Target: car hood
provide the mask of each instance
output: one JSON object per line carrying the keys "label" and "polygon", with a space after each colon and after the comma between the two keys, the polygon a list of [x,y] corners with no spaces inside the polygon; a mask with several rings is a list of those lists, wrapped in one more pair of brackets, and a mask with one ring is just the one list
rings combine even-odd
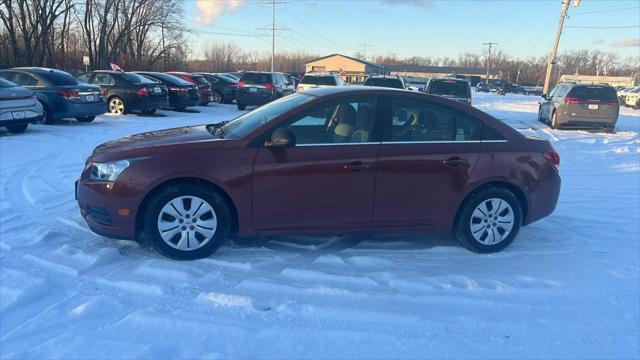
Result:
{"label": "car hood", "polygon": [[94,151],[92,157],[115,153],[126,152],[133,150],[155,148],[174,145],[207,141],[220,141],[221,139],[216,138],[206,129],[206,125],[198,125],[196,126],[182,127],[155,131],[132,135],[118,139],[99,145]]}

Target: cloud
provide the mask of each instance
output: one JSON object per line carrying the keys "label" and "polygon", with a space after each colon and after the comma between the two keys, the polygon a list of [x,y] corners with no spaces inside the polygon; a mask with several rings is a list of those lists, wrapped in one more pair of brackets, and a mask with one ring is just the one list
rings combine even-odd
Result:
{"label": "cloud", "polygon": [[640,38],[628,38],[630,39],[625,39],[618,41],[615,42],[610,46],[622,48],[629,47],[640,47]]}
{"label": "cloud", "polygon": [[604,42],[605,42],[603,38],[599,38],[595,39],[592,43],[592,44],[597,45],[604,44]]}
{"label": "cloud", "polygon": [[433,0],[380,0],[383,5],[402,5],[419,6],[423,7],[432,6],[433,4]]}
{"label": "cloud", "polygon": [[199,14],[197,19],[198,23],[203,24],[209,24],[213,22],[217,17],[221,15],[227,10],[235,11],[236,10],[247,2],[247,0],[196,0],[196,6]]}

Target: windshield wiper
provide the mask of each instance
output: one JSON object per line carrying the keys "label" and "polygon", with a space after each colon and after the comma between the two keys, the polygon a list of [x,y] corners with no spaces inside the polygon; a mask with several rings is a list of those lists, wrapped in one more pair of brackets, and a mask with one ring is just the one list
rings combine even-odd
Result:
{"label": "windshield wiper", "polygon": [[221,138],[224,138],[225,134],[224,130],[221,128],[228,123],[229,123],[228,119],[227,121],[223,121],[215,124],[210,124],[206,126],[206,128],[212,135],[217,136]]}

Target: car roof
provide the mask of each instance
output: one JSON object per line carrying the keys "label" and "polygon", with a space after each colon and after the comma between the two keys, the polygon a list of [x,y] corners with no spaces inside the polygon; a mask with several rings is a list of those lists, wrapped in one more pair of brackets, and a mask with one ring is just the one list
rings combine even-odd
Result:
{"label": "car roof", "polygon": [[[336,73],[328,72],[312,72],[304,74],[304,76],[337,76],[337,74]],[[290,75],[288,76],[292,76],[294,75]]]}
{"label": "car roof", "polygon": [[319,97],[323,96],[340,94],[343,95],[363,95],[371,93],[392,95],[397,94],[414,94],[417,92],[401,89],[355,85],[346,87],[342,86],[321,88],[313,88],[303,93]]}

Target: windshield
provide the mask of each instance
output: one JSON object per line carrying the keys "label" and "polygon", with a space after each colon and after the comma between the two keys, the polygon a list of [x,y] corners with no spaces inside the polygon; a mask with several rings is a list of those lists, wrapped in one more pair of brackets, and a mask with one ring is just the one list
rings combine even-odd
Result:
{"label": "windshield", "polygon": [[13,87],[17,86],[17,85],[11,82],[0,77],[0,88],[4,88]]}
{"label": "windshield", "polygon": [[364,86],[372,86],[392,88],[403,89],[403,85],[401,81],[399,79],[387,78],[370,78],[365,81]]}
{"label": "windshield", "polygon": [[279,99],[245,114],[226,124],[221,129],[221,133],[225,138],[232,139],[242,138],[279,115],[314,99],[312,96],[301,94],[294,94]]}
{"label": "windshield", "polygon": [[466,81],[444,80],[432,80],[429,84],[428,93],[432,94],[452,96],[461,97],[465,98],[469,96],[469,86]]}
{"label": "windshield", "polygon": [[334,77],[329,75],[327,76],[311,76],[305,75],[300,82],[300,84],[320,85],[324,85],[333,86],[337,85]]}
{"label": "windshield", "polygon": [[128,83],[137,84],[152,84],[157,83],[148,78],[137,74],[131,73],[125,73],[121,74],[123,80],[127,81]]}
{"label": "windshield", "polygon": [[272,80],[271,73],[244,73],[241,78],[240,81],[241,81],[248,84],[263,84],[272,83]]}

